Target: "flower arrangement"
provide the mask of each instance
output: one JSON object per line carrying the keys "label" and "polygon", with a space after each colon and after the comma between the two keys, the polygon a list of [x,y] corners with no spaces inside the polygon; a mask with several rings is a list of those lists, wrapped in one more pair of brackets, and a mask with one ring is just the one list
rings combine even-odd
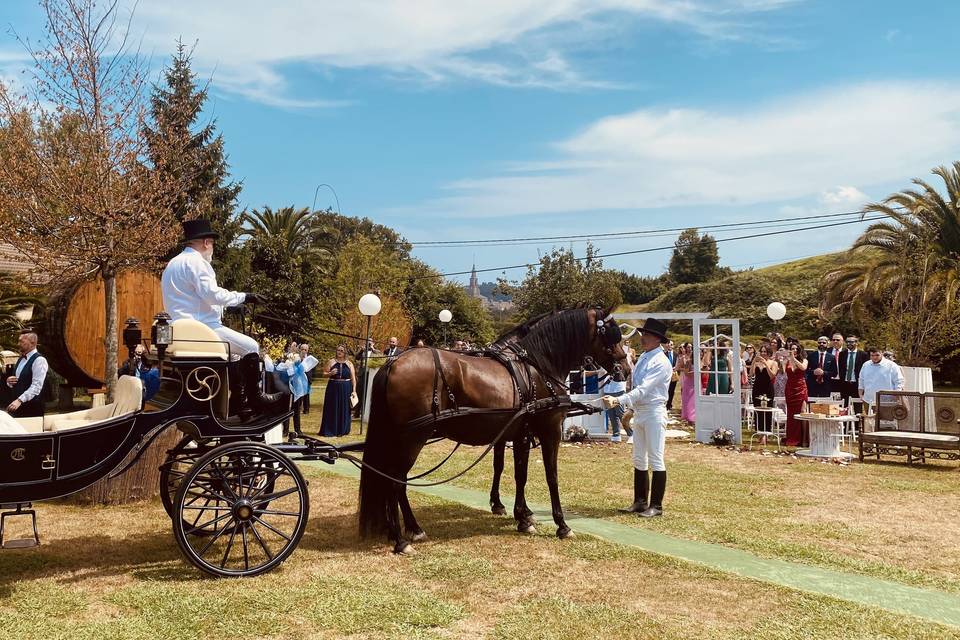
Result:
{"label": "flower arrangement", "polygon": [[289,365],[293,366],[301,362],[301,357],[298,353],[293,352],[286,354],[285,360]]}
{"label": "flower arrangement", "polygon": [[711,436],[712,444],[719,446],[723,446],[732,445],[734,441],[734,433],[731,429],[724,427],[720,427],[712,432]]}
{"label": "flower arrangement", "polygon": [[761,408],[767,408],[770,399],[766,396],[762,395],[757,398],[759,400]]}

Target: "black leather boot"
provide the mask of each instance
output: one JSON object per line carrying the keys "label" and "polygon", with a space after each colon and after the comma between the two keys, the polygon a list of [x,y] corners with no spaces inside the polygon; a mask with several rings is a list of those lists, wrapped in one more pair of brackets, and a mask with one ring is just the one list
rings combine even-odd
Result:
{"label": "black leather boot", "polygon": [[648,501],[649,477],[647,471],[634,469],[634,502],[629,506],[618,511],[625,513],[641,513],[648,509]]}
{"label": "black leather boot", "polygon": [[240,361],[230,362],[227,366],[227,370],[229,385],[229,392],[228,415],[233,416],[241,416],[249,412],[246,401],[243,378],[240,367]]}
{"label": "black leather boot", "polygon": [[240,364],[247,402],[258,413],[280,414],[289,408],[290,398],[288,393],[279,393],[265,394],[261,388],[260,358],[258,354],[251,353],[241,357]]}
{"label": "black leather boot", "polygon": [[663,512],[662,503],[665,492],[666,482],[666,470],[662,471],[653,471],[650,505],[649,508],[638,514],[642,517],[653,517],[662,516]]}

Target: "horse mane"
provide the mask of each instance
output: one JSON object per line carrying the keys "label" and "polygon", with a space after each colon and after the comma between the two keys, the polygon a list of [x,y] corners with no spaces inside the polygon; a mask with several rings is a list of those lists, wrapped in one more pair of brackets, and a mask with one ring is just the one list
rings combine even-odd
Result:
{"label": "horse mane", "polygon": [[545,319],[557,313],[557,311],[548,311],[528,319],[498,336],[490,345],[494,347],[503,347],[524,337],[529,333],[531,329]]}
{"label": "horse mane", "polygon": [[576,308],[541,315],[525,323],[528,327],[527,334],[516,341],[526,351],[530,359],[540,371],[558,379],[564,379],[572,366],[579,362],[586,350],[590,340],[590,333],[587,321],[588,308]]}

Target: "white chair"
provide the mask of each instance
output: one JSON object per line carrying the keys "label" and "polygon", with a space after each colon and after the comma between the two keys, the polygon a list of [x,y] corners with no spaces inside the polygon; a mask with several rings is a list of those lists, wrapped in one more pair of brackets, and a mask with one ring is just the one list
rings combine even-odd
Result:
{"label": "white chair", "polygon": [[[751,435],[748,448],[752,449],[753,440],[758,436],[764,438],[771,437],[776,439],[778,451],[782,450],[781,445],[781,441],[784,435],[784,429],[781,428],[781,424],[785,426],[786,416],[778,408],[771,411],[761,411],[765,415],[770,417],[768,424],[765,430],[761,424],[761,420],[754,419],[755,429]],[[751,416],[760,413],[753,406],[749,407]],[[782,416],[782,420],[779,420],[778,416]]]}

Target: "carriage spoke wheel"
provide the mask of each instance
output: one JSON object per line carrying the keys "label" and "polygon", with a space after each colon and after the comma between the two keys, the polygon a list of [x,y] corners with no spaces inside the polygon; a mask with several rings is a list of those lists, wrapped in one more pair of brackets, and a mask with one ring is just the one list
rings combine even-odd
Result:
{"label": "carriage spoke wheel", "polygon": [[193,436],[185,434],[169,452],[165,461],[160,468],[160,476],[159,480],[161,501],[168,516],[172,517],[174,512],[174,500],[182,479],[199,458],[209,452],[216,446],[216,442],[208,440],[198,440]]}
{"label": "carriage spoke wheel", "polygon": [[174,501],[175,515],[172,519],[175,539],[188,560],[204,572],[217,576],[252,576],[267,572],[279,565],[293,552],[302,537],[309,514],[309,500],[306,481],[294,463],[283,454],[264,444],[249,442],[236,442],[219,446],[200,457],[182,479]]}

